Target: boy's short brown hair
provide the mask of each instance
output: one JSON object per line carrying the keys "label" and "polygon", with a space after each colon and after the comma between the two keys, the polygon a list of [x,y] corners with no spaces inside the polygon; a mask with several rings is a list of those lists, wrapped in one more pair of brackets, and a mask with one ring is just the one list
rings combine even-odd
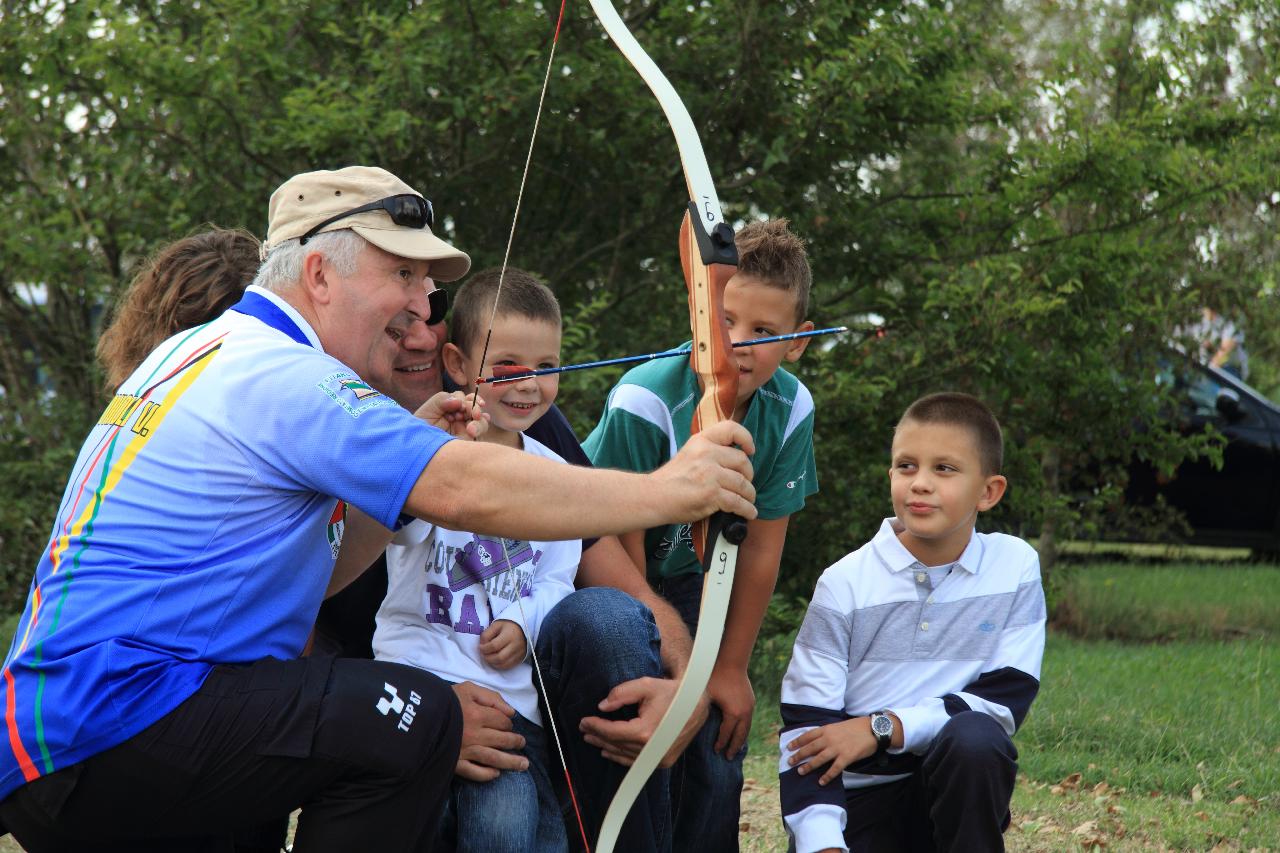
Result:
{"label": "boy's short brown hair", "polygon": [[[532,273],[518,268],[508,267],[503,275],[497,267],[481,270],[470,277],[460,289],[455,297],[451,323],[451,342],[464,352],[483,335],[489,324],[491,316],[504,316],[513,315],[561,326],[561,316],[558,302],[554,294],[542,280]],[[494,300],[499,294],[500,274],[501,278],[500,302],[495,315]]]}
{"label": "boy's short brown hair", "polygon": [[796,305],[796,322],[802,322],[807,315],[812,276],[804,241],[789,230],[788,219],[772,219],[747,224],[734,237],[739,256],[739,272],[749,275],[768,285],[794,294]]}
{"label": "boy's short brown hair", "polygon": [[913,402],[902,415],[898,426],[909,421],[922,424],[939,424],[961,427],[970,431],[974,438],[984,475],[1000,474],[1003,462],[1003,445],[1002,430],[996,417],[987,405],[977,398],[960,392],[941,392],[928,395]]}

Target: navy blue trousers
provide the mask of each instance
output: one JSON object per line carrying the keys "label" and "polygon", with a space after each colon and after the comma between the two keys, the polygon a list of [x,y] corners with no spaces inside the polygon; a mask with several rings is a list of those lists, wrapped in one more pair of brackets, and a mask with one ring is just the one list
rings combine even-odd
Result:
{"label": "navy blue trousers", "polygon": [[971,853],[1004,850],[1003,833],[1009,822],[1009,805],[1015,785],[1017,750],[999,723],[984,713],[967,711],[950,718],[924,756],[920,770],[907,779],[846,792],[847,823],[844,838],[852,853],[878,853],[948,851]]}

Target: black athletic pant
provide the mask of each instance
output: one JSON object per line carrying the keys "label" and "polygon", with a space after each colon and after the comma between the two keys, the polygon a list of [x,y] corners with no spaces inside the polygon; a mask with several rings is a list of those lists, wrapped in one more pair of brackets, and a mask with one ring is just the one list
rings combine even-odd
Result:
{"label": "black athletic pant", "polygon": [[422,670],[385,662],[312,657],[288,661],[268,659],[246,666],[217,666],[197,693],[157,723],[121,745],[23,786],[0,804],[0,820],[30,853],[177,851],[232,851],[235,835],[302,807],[294,848],[297,853],[324,851],[429,851],[460,749],[462,717],[450,685]]}
{"label": "black athletic pant", "polygon": [[1017,751],[1004,729],[992,717],[979,712],[965,711],[949,719],[922,758],[920,769],[907,779],[846,792],[847,823],[844,837],[851,852],[881,853],[947,851],[979,853],[1004,850],[1002,833],[1009,823],[1009,805],[1015,784]]}

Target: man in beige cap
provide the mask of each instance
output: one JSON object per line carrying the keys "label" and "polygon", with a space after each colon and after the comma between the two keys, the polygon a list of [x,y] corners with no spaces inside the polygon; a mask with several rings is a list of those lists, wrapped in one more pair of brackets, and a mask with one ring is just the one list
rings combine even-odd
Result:
{"label": "man in beige cap", "polygon": [[662,469],[648,475],[570,467],[491,445],[450,439],[476,432],[475,415],[461,398],[435,398],[414,416],[372,388],[393,373],[401,336],[434,314],[431,281],[465,274],[469,259],[433,235],[430,202],[384,170],[354,168],[295,176],[273,194],[263,267],[240,303],[221,318],[162,343],[125,382],[83,444],[0,681],[9,737],[0,759],[0,819],[28,850],[222,850],[234,831],[302,806],[294,850],[426,850],[459,753],[475,732],[462,720],[453,690],[425,672],[384,662],[298,657],[327,584],[353,508],[389,528],[405,514],[457,529],[518,538],[576,538],[699,518],[719,509],[753,517],[749,434],[732,423],[707,431]]}

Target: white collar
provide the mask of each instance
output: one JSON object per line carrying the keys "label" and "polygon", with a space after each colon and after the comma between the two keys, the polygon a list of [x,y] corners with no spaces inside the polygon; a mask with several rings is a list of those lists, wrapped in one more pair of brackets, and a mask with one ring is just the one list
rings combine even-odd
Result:
{"label": "white collar", "polygon": [[[890,572],[896,573],[923,565],[902,543],[898,536],[906,527],[895,517],[884,519],[871,544],[882,563]],[[952,565],[961,567],[971,574],[976,575],[980,571],[984,547],[980,536],[975,530],[962,554]]]}

